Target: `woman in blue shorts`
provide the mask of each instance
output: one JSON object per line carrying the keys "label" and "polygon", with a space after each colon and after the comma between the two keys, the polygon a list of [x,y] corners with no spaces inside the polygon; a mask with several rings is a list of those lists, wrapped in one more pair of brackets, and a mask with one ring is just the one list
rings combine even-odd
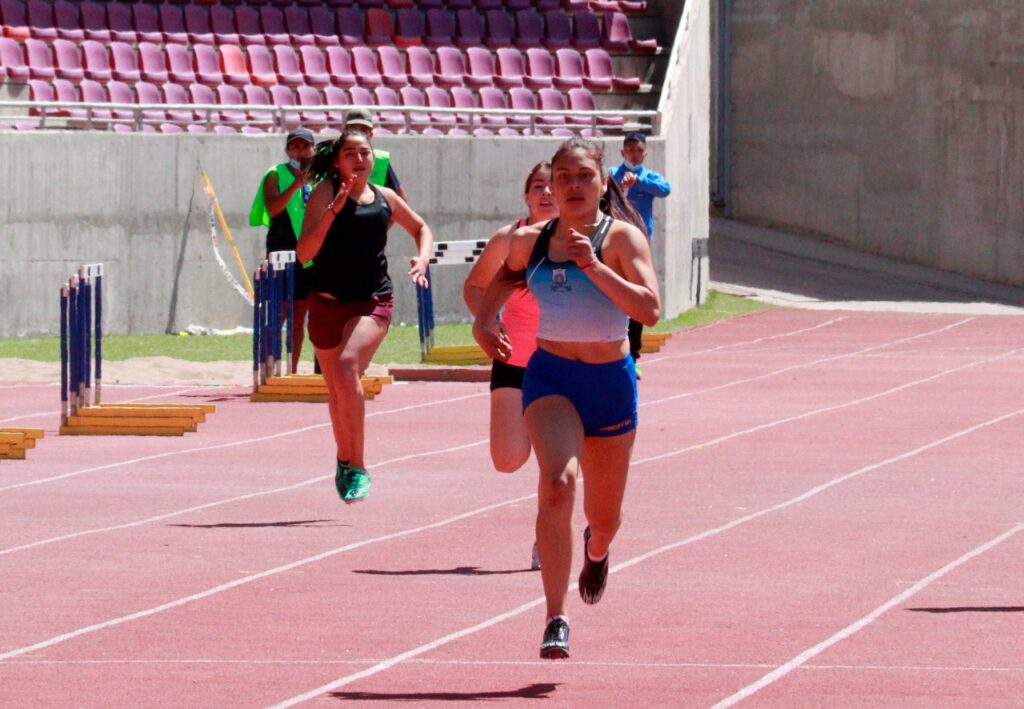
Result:
{"label": "woman in blue shorts", "polygon": [[506,262],[489,285],[477,313],[473,334],[489,356],[505,362],[511,355],[511,342],[494,318],[506,299],[524,279],[541,310],[536,349],[527,366],[523,384],[523,407],[528,433],[540,466],[536,531],[548,614],[539,656],[554,659],[569,657],[567,599],[572,562],[572,521],[577,473],[584,471],[584,512],[587,519],[579,591],[585,604],[598,603],[604,591],[609,568],[608,549],[620,525],[622,504],[637,422],[637,390],[634,363],[629,354],[627,331],[629,317],[648,325],[656,324],[660,311],[658,286],[647,240],[636,225],[639,219],[603,166],[603,150],[594,142],[574,137],[562,145],[551,159],[553,191],[560,217],[545,224],[523,227],[512,234]]}

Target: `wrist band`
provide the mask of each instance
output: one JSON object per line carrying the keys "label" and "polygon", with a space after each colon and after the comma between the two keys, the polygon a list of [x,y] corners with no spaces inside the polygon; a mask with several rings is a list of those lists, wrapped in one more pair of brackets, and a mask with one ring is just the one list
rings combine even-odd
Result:
{"label": "wrist band", "polygon": [[584,271],[588,270],[594,266],[598,261],[596,257],[593,259],[585,265],[581,267],[579,268]]}

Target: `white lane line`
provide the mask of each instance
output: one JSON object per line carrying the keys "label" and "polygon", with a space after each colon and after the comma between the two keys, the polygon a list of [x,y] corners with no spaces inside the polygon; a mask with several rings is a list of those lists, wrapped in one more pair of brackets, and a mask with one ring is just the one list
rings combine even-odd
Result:
{"label": "white lane line", "polygon": [[[720,534],[764,516],[800,503],[846,481],[887,465],[904,460],[925,451],[1024,413],[1024,408],[1013,412],[985,421],[902,454],[862,468],[817,486],[793,498],[676,542],[662,546],[611,567],[608,573],[616,573],[667,552]],[[519,615],[544,603],[546,599],[542,596],[510,610],[387,659],[361,671],[350,674],[311,690],[273,705],[274,709],[289,707],[309,700],[361,679],[380,673],[401,663]],[[569,588],[570,593],[578,586],[574,582]]]}
{"label": "white lane line", "polygon": [[1020,523],[987,542],[966,553],[920,580],[912,586],[879,606],[866,615],[837,632],[827,639],[802,652],[759,679],[715,704],[712,709],[723,709],[734,705],[777,681],[832,646],[853,635],[872,623],[888,611],[899,605],[925,588],[933,582],[973,559],[998,545],[1024,529],[1024,523]]}
{"label": "white lane line", "polygon": [[[200,386],[189,387],[175,392],[169,392],[124,400],[115,403],[135,403],[154,399],[181,395],[193,391],[201,389],[208,390],[210,387]],[[51,411],[31,413],[0,419],[0,423],[4,423],[27,419],[37,418],[45,416],[60,416],[60,410],[51,410]]]}
{"label": "white lane line", "polygon": [[0,653],[0,662],[15,657],[47,648],[69,640],[163,612],[272,576],[306,566],[361,547],[409,536],[451,524],[504,507],[513,505],[534,498],[535,494],[495,503],[424,525],[347,544],[321,553],[250,575],[150,608],[84,627],[26,646]]}
{"label": "white lane line", "polygon": [[710,387],[699,389],[641,403],[640,406],[657,404],[724,389],[734,386],[774,377],[786,372],[809,367],[824,363],[861,355],[866,353],[900,344],[946,331],[970,322],[973,318],[968,318],[947,326],[911,336],[871,346],[855,351],[823,358],[789,366],[763,374]]}
{"label": "white lane line", "polygon": [[[165,520],[186,514],[263,496],[288,492],[333,478],[333,474],[328,474],[285,486],[215,501],[154,516],[144,519],[101,528],[97,528],[70,533],[0,550],[1,556],[58,542],[116,530],[127,529]],[[488,438],[447,448],[411,454],[374,463],[370,467],[375,470],[385,466],[421,457],[427,457],[439,454],[455,452],[487,443]]]}
{"label": "white lane line", "polygon": [[[127,466],[158,459],[246,445],[275,439],[331,426],[328,422],[298,428],[263,436],[244,439],[218,444],[164,452],[83,469],[49,477],[0,487],[0,492],[43,484],[78,476],[83,474]],[[406,406],[367,414],[367,418],[385,415],[460,401],[489,394],[485,392],[477,393]]]}

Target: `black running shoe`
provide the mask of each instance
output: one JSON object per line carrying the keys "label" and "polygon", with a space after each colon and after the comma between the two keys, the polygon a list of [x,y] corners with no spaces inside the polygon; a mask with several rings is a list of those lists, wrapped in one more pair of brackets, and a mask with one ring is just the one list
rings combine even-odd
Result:
{"label": "black running shoe", "polygon": [[540,649],[540,658],[545,659],[569,659],[569,625],[563,618],[554,618],[546,627]]}
{"label": "black running shoe", "polygon": [[607,554],[602,562],[592,562],[587,552],[590,536],[590,530],[589,525],[584,532],[584,564],[579,579],[578,587],[583,602],[591,605],[599,602],[606,587],[609,567],[609,559]]}

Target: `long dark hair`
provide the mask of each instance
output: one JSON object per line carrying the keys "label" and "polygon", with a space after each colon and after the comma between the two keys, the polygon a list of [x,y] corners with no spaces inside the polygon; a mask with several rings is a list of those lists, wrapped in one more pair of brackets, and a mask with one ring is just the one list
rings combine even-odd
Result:
{"label": "long dark hair", "polygon": [[575,135],[561,144],[553,156],[550,162],[552,166],[560,159],[572,151],[580,150],[584,152],[587,157],[593,160],[598,164],[602,177],[607,177],[607,187],[599,202],[600,211],[611,216],[615,219],[627,222],[637,227],[646,235],[646,225],[628,200],[615,179],[608,175],[603,162],[604,154],[603,147],[598,143]]}
{"label": "long dark hair", "polygon": [[315,146],[314,153],[308,172],[308,180],[315,185],[326,178],[332,180],[339,175],[336,163],[337,156],[346,140],[350,137],[358,137],[366,141],[372,147],[369,136],[364,132],[356,130],[344,130],[336,139],[322,141]]}

